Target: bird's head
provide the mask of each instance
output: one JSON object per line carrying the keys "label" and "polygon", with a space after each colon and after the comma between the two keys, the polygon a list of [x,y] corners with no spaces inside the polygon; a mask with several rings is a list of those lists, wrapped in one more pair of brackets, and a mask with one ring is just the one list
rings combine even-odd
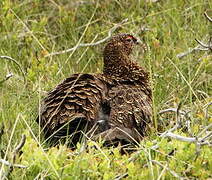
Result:
{"label": "bird's head", "polygon": [[104,57],[107,56],[114,56],[125,55],[129,56],[131,53],[133,49],[134,45],[135,45],[139,44],[137,39],[133,36],[129,34],[119,34],[111,38],[107,45],[105,46],[104,51]]}

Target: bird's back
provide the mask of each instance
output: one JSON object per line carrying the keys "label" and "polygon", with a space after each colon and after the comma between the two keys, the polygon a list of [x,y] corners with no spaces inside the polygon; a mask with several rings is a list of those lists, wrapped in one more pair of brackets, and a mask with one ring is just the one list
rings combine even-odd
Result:
{"label": "bird's back", "polygon": [[42,102],[41,107],[41,111],[37,121],[40,125],[44,133],[46,138],[54,142],[61,139],[67,135],[72,135],[70,142],[75,145],[77,141],[79,141],[80,136],[78,132],[82,131],[85,133],[95,124],[100,115],[99,111],[101,104],[107,93],[107,88],[105,83],[99,75],[83,74],[73,74],[72,76],[66,79],[53,90],[49,92],[46,98]]}

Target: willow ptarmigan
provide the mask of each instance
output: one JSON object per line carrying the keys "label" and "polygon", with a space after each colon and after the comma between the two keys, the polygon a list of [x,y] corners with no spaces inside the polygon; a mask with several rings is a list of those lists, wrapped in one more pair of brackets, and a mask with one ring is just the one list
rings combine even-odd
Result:
{"label": "willow ptarmigan", "polygon": [[138,43],[136,38],[129,34],[119,34],[111,38],[105,47],[103,52],[104,60],[103,74],[74,74],[66,79],[53,90],[48,93],[47,97],[43,99],[41,106],[40,114],[36,121],[40,124],[42,130],[45,134],[45,138],[51,142],[56,143],[60,140],[68,142],[69,145],[74,146],[84,136],[92,139],[96,139],[100,137],[107,142],[117,141],[134,142],[139,142],[142,138],[146,130],[147,126],[151,121],[151,105],[152,101],[151,94],[151,89],[149,83],[148,73],[134,61],[130,57],[133,47]]}

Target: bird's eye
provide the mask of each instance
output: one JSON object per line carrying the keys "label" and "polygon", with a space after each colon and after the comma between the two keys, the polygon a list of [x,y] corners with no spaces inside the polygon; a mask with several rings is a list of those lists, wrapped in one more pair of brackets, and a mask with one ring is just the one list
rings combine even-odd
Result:
{"label": "bird's eye", "polygon": [[128,42],[133,42],[133,39],[130,37],[125,40]]}

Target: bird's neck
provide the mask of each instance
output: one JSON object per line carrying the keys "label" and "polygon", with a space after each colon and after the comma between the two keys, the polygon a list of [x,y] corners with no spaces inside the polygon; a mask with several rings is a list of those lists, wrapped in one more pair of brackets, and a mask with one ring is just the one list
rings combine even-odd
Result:
{"label": "bird's neck", "polygon": [[125,55],[120,55],[120,54],[118,55],[109,55],[104,57],[104,66],[103,71],[104,75],[116,78],[123,80],[126,80],[135,81],[139,83],[148,83],[148,73],[144,71],[144,69],[138,65],[138,63],[131,60],[129,56]]}

